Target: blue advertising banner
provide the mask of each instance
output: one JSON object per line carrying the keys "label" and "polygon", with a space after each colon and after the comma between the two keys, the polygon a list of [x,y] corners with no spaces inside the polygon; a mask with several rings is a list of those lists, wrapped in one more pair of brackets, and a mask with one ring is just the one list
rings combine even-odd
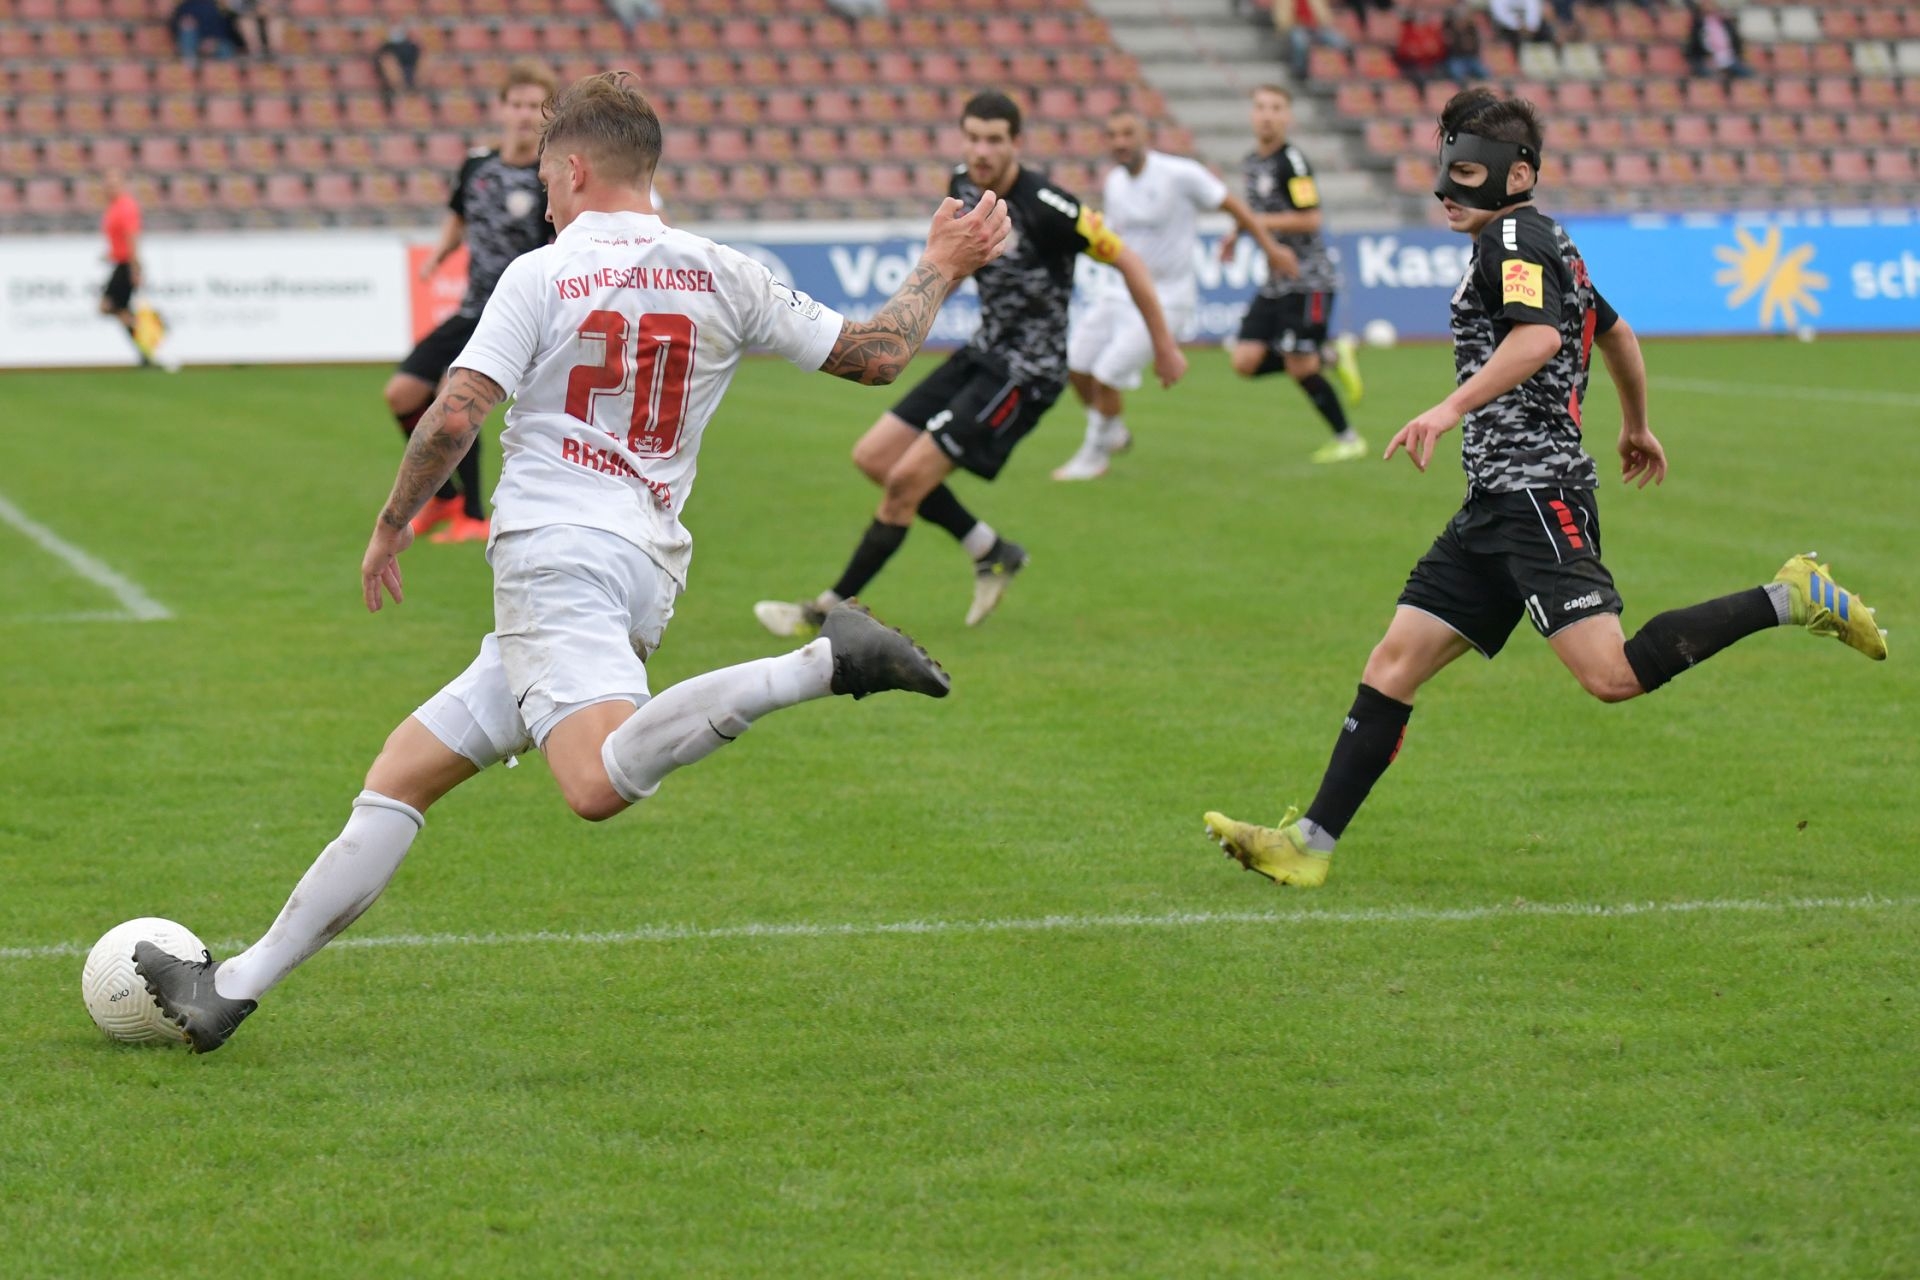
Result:
{"label": "blue advertising banner", "polygon": [[1670,335],[1745,334],[1800,331],[1877,332],[1920,330],[1920,210],[1836,211],[1812,210],[1788,214],[1689,214],[1567,220],[1567,226],[1609,302],[1641,332]]}
{"label": "blue advertising banner", "polygon": [[[1687,335],[1822,331],[1920,331],[1920,210],[1872,211],[1808,211],[1791,214],[1698,214],[1568,218],[1567,225],[1607,299],[1645,335]],[[1472,245],[1465,237],[1441,229],[1415,228],[1402,231],[1329,236],[1344,281],[1332,321],[1336,331],[1361,331],[1370,320],[1387,320],[1404,340],[1446,338],[1450,297],[1467,268]],[[850,224],[740,227],[715,236],[763,260],[781,278],[849,316],[868,317],[906,279],[922,243],[897,224]],[[1196,341],[1216,341],[1233,336],[1247,301],[1265,275],[1265,261],[1244,239],[1228,262],[1218,260],[1219,232],[1203,234],[1195,256],[1201,295]],[[969,283],[944,308],[930,341],[946,346],[964,342],[978,324],[977,293]],[[1083,258],[1076,293],[1083,300],[1102,268]]]}

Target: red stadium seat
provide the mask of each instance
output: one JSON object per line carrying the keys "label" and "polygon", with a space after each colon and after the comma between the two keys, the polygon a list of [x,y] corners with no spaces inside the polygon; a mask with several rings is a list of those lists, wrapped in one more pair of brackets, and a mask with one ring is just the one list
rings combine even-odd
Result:
{"label": "red stadium seat", "polygon": [[1812,150],[1800,150],[1788,154],[1786,158],[1785,175],[1789,183],[1803,189],[1810,190],[1826,186],[1831,177],[1826,153]]}
{"label": "red stadium seat", "polygon": [[1607,188],[1614,184],[1604,156],[1593,153],[1579,153],[1572,156],[1568,164],[1567,183],[1577,188]]}
{"label": "red stadium seat", "polygon": [[1904,148],[1878,148],[1872,154],[1872,170],[1875,181],[1885,184],[1907,184],[1916,181],[1916,172],[1912,153]]}
{"label": "red stadium seat", "polygon": [[1706,117],[1692,114],[1674,116],[1672,123],[1672,141],[1677,146],[1697,148],[1713,145],[1712,126]]}
{"label": "red stadium seat", "polygon": [[1667,151],[1655,157],[1655,172],[1659,181],[1669,186],[1695,186],[1701,181],[1699,168],[1693,156],[1687,152]]}
{"label": "red stadium seat", "polygon": [[304,174],[279,172],[268,174],[262,200],[264,206],[271,209],[287,211],[303,211],[309,207],[311,202],[308,183]]}
{"label": "red stadium seat", "polygon": [[1722,148],[1743,149],[1757,145],[1758,136],[1752,117],[1744,115],[1728,115],[1717,117],[1714,121],[1715,139]]}
{"label": "red stadium seat", "polygon": [[1741,184],[1742,178],[1734,153],[1727,151],[1711,151],[1703,154],[1700,163],[1702,184],[1712,187],[1734,187]]}
{"label": "red stadium seat", "polygon": [[1864,111],[1845,114],[1841,117],[1842,129],[1847,142],[1854,145],[1872,146],[1883,142],[1887,136],[1886,119],[1876,112]]}
{"label": "red stadium seat", "polygon": [[342,172],[327,172],[319,175],[313,180],[313,202],[321,208],[331,210],[344,210],[354,208],[362,199],[356,175]]}
{"label": "red stadium seat", "polygon": [[1799,121],[1793,116],[1775,113],[1766,113],[1759,118],[1759,140],[1763,146],[1779,149],[1791,148],[1799,144]]}

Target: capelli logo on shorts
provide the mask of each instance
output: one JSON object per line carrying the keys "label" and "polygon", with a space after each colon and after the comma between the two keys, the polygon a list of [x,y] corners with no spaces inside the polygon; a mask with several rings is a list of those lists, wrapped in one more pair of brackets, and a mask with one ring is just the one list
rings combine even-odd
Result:
{"label": "capelli logo on shorts", "polygon": [[1570,612],[1579,609],[1595,607],[1602,603],[1602,595],[1598,592],[1593,592],[1567,601],[1561,605],[1561,612]]}

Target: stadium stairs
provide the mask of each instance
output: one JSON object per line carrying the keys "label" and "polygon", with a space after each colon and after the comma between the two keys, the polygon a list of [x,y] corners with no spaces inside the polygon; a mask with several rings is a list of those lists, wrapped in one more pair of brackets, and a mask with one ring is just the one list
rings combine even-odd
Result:
{"label": "stadium stairs", "polygon": [[[1094,10],[1107,21],[1118,46],[1138,59],[1143,77],[1166,100],[1171,114],[1191,130],[1197,155],[1219,169],[1238,188],[1239,163],[1250,148],[1247,96],[1260,83],[1280,83],[1299,89],[1288,72],[1284,54],[1263,12],[1255,25],[1226,0],[1090,0]],[[1332,223],[1345,231],[1401,224],[1403,217],[1390,182],[1364,150],[1359,136],[1322,96],[1297,91],[1292,137],[1313,164]]]}

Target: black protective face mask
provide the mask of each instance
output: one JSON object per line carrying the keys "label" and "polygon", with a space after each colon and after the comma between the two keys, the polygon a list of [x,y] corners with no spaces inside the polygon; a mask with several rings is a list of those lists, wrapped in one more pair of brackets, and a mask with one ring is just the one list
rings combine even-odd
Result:
{"label": "black protective face mask", "polygon": [[[1531,200],[1533,192],[1507,193],[1508,173],[1516,162],[1524,160],[1538,170],[1538,155],[1534,148],[1523,143],[1500,142],[1469,133],[1451,132],[1444,135],[1438,154],[1439,183],[1434,192],[1437,198],[1479,210],[1496,211],[1513,204]],[[1459,162],[1478,163],[1488,170],[1486,180],[1478,186],[1463,186],[1452,177],[1451,166]]]}

